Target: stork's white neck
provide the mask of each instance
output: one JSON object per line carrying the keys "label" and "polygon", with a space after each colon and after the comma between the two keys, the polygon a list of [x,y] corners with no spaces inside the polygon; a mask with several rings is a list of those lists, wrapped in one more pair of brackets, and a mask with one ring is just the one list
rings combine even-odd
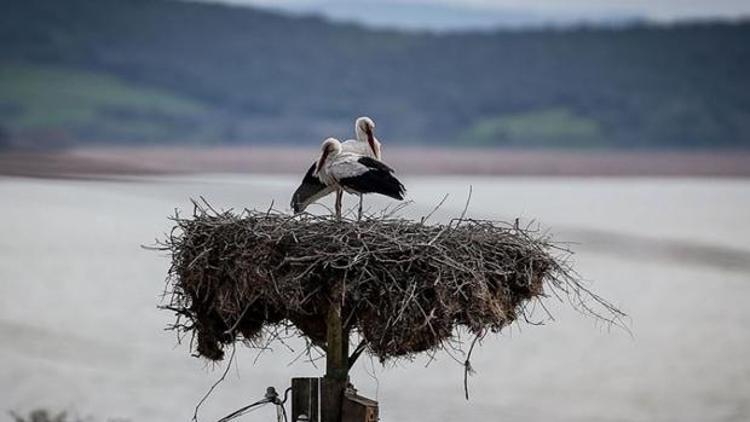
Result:
{"label": "stork's white neck", "polygon": [[380,159],[380,145],[379,141],[375,137],[373,133],[371,141],[370,139],[370,135],[363,129],[357,126],[356,131],[356,140],[364,145],[363,149],[365,154],[371,156],[375,158]]}
{"label": "stork's white neck", "polygon": [[356,128],[356,137],[357,141],[365,143],[367,143],[368,139],[368,136],[366,131],[358,125]]}

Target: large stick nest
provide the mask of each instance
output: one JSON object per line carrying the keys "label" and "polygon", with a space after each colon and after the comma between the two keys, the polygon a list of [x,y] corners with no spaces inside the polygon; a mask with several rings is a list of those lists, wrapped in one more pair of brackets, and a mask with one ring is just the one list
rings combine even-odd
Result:
{"label": "large stick nest", "polygon": [[170,304],[165,307],[177,313],[175,328],[197,334],[196,353],[211,360],[222,360],[225,346],[241,340],[256,344],[292,324],[314,344],[324,347],[326,339],[326,313],[332,300],[342,301],[342,313],[346,328],[362,337],[368,351],[383,361],[436,349],[455,339],[456,328],[464,327],[477,336],[498,331],[526,313],[530,301],[545,295],[545,289],[576,299],[585,307],[582,294],[608,305],[582,287],[566,268],[567,252],[558,248],[542,233],[501,223],[459,218],[446,225],[433,225],[386,216],[369,217],[361,221],[339,221],[329,216],[297,215],[246,210],[239,214],[196,206],[192,218],[175,217],[176,226],[162,247],[173,255],[169,278]]}

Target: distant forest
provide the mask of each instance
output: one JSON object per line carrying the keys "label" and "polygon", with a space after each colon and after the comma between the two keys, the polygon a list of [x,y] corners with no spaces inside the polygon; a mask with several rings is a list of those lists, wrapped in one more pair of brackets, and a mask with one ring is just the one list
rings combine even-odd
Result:
{"label": "distant forest", "polygon": [[290,17],[257,9],[167,0],[8,0],[0,2],[0,147],[58,147],[86,143],[187,144],[191,145],[281,143],[310,145],[329,135],[351,136],[354,117],[367,113],[378,123],[378,132],[389,145],[417,144],[528,147],[643,148],[750,148],[750,23],[688,23],[665,26],[640,25],[623,28],[580,27],[565,29],[452,33],[378,31],[345,24],[335,24],[318,17]]}

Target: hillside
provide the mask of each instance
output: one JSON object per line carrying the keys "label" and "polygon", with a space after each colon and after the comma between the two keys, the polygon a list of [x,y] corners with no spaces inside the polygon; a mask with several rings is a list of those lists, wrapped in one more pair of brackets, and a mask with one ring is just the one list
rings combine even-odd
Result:
{"label": "hillside", "polygon": [[60,147],[60,143],[95,142],[99,139],[107,138],[126,143],[146,143],[170,138],[180,133],[182,139],[200,142],[190,130],[195,130],[193,122],[209,112],[208,108],[195,101],[163,91],[140,87],[110,75],[50,66],[12,64],[7,63],[0,67],[0,104],[6,104],[3,121],[12,130],[23,133],[39,146]]}
{"label": "hillside", "polygon": [[10,0],[0,6],[0,144],[28,145],[66,143],[199,143],[203,144],[310,143],[332,133],[347,137],[353,117],[367,113],[380,122],[379,131],[390,143],[436,143],[485,146],[670,148],[675,147],[750,147],[750,23],[683,24],[667,27],[636,26],[628,28],[515,31],[450,34],[411,33],[369,30],[351,25],[333,24],[314,17],[289,17],[256,9],[163,0],[68,0],[64,2]]}

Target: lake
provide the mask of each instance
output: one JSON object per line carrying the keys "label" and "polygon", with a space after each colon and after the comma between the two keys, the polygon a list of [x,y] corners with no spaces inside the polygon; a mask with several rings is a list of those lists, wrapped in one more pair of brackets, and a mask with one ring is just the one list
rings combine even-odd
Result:
{"label": "lake", "polygon": [[[746,421],[750,419],[750,225],[750,183],[745,179],[627,178],[404,177],[412,203],[402,214],[413,219],[428,213],[446,194],[450,196],[432,218],[441,222],[461,214],[472,186],[468,216],[537,222],[576,251],[575,266],[592,288],[628,313],[627,330],[602,324],[551,298],[546,303],[556,319],[535,315],[544,325],[515,324],[500,335],[488,337],[474,354],[469,401],[463,399],[463,368],[444,353],[431,363],[426,359],[382,365],[360,358],[352,378],[362,394],[380,401],[382,421],[458,421],[462,420],[535,421]],[[190,197],[204,196],[215,208],[268,208],[272,201],[284,210],[299,176],[206,174],[186,176],[130,177],[106,181],[91,181],[0,178],[0,411],[27,411],[38,406],[101,419],[124,419],[136,422],[189,420],[198,401],[225,368],[189,356],[188,344],[177,344],[174,333],[164,331],[173,316],[158,309],[169,258],[141,247],[168,232],[175,208],[190,212]],[[301,349],[300,342],[261,353],[241,347],[227,377],[201,409],[200,420],[211,421],[260,398],[269,384],[283,391],[292,376],[319,376],[323,369],[295,359]],[[273,408],[263,408],[241,420],[270,421],[276,416]],[[391,202],[378,198],[366,198],[366,206],[376,210]]]}

